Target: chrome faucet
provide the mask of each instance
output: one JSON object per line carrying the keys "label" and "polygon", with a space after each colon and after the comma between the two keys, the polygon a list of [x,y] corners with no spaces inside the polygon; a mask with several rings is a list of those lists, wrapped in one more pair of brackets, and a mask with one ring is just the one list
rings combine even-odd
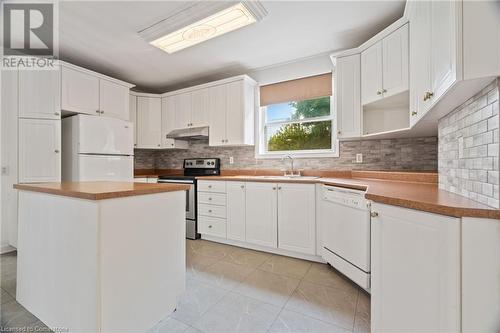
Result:
{"label": "chrome faucet", "polygon": [[286,159],[290,159],[291,163],[291,168],[290,173],[287,173],[287,171],[284,172],[284,176],[300,176],[300,170],[296,175],[294,167],[294,160],[292,156],[288,155],[282,158],[283,162]]}

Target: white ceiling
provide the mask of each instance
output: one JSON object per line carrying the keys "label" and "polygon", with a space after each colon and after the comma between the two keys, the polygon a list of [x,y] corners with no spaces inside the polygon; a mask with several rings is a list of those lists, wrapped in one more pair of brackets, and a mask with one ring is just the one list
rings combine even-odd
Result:
{"label": "white ceiling", "polygon": [[138,31],[167,17],[188,3],[184,1],[70,1],[60,3],[59,12],[60,22],[59,37],[60,59],[136,84],[140,91],[163,92],[229,76],[241,74],[257,69],[333,51],[356,47],[403,15],[404,1],[261,1],[269,13],[262,21],[173,54],[168,54],[150,45],[138,35]]}

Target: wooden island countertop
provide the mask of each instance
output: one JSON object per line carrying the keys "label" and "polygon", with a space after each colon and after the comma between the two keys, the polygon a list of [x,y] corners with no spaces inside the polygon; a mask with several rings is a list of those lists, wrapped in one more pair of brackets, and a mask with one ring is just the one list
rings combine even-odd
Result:
{"label": "wooden island countertop", "polygon": [[146,183],[100,181],[98,182],[62,182],[44,183],[22,184],[15,184],[14,188],[19,190],[45,193],[90,200],[100,200],[141,195],[178,191],[183,191],[189,189],[189,185],[181,184],[168,184]]}

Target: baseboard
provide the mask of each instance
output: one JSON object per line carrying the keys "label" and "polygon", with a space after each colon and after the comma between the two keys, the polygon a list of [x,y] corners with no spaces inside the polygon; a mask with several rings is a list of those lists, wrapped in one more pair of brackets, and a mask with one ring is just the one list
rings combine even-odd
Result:
{"label": "baseboard", "polygon": [[0,247],[0,254],[3,254],[11,252],[16,251],[16,248],[8,244],[1,244]]}
{"label": "baseboard", "polygon": [[320,256],[299,253],[291,251],[273,248],[257,245],[246,243],[246,242],[230,240],[213,236],[201,235],[202,239],[211,241],[250,249],[264,252],[286,256],[301,259],[323,263],[327,262]]}

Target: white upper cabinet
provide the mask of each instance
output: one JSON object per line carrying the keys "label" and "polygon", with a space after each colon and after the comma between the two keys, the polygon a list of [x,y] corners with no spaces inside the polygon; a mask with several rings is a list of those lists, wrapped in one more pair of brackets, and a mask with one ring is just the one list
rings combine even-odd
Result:
{"label": "white upper cabinet", "polygon": [[245,188],[246,186],[245,182],[227,182],[226,187],[227,219],[227,239],[242,241],[246,240],[245,230],[246,226],[246,192]]}
{"label": "white upper cabinet", "polygon": [[184,93],[180,94],[166,97],[171,100],[168,105],[172,108],[175,113],[174,126],[175,129],[179,129],[186,128],[190,127],[191,121],[191,114],[192,106],[191,93]]}
{"label": "white upper cabinet", "polygon": [[245,79],[241,79],[232,82],[209,88],[210,101],[209,114],[210,137],[209,142],[209,146],[242,145],[250,145],[254,144],[254,124],[255,102],[255,82]]}
{"label": "white upper cabinet", "polygon": [[342,57],[335,59],[334,80],[334,92],[333,97],[338,121],[337,122],[338,138],[349,138],[361,136],[361,116],[360,83],[360,54]]}
{"label": "white upper cabinet", "polygon": [[409,75],[408,62],[409,55],[408,52],[408,25],[407,23],[361,53],[361,79],[362,85],[361,89],[362,99],[362,104],[365,105],[383,98],[389,97],[408,90],[409,85],[408,80]]}
{"label": "white upper cabinet", "polygon": [[157,149],[162,147],[162,122],[161,97],[151,97],[137,96],[137,147],[142,148]]}
{"label": "white upper cabinet", "polygon": [[246,242],[254,244],[273,248],[277,248],[277,213],[277,184],[269,183],[246,182],[246,202],[245,213],[246,219]]}
{"label": "white upper cabinet", "polygon": [[99,103],[99,78],[88,73],[64,66],[62,66],[61,71],[61,106],[62,110],[79,113],[98,115],[100,114]]}
{"label": "white upper cabinet", "polygon": [[378,213],[377,218],[372,218],[371,255],[371,331],[376,332],[398,332],[407,331],[409,327],[414,332],[460,332],[461,301],[460,290],[460,219],[403,208],[375,203],[372,203],[372,212]]}
{"label": "white upper cabinet", "polygon": [[383,62],[382,57],[382,42],[377,42],[377,43],[361,53],[361,78],[362,85],[361,89],[362,97],[362,105],[367,104],[382,98],[383,89],[382,74],[383,73],[382,66]]}
{"label": "white upper cabinet", "polygon": [[227,94],[225,85],[217,85],[219,86],[209,87],[209,146],[215,146],[224,145],[225,141],[226,133],[226,99]]}
{"label": "white upper cabinet", "polygon": [[101,115],[111,117],[117,118],[125,120],[129,120],[129,88],[125,86],[107,80],[99,79],[99,87],[100,91],[99,95],[100,107],[100,111]]}
{"label": "white upper cabinet", "polygon": [[61,120],[37,119],[19,119],[19,171],[18,175],[20,183],[39,182],[59,182],[61,179]]}
{"label": "white upper cabinet", "polygon": [[133,133],[134,141],[134,147],[137,147],[137,96],[129,94],[129,109],[130,113],[129,117],[130,121],[133,123],[133,127],[134,135]]}
{"label": "white upper cabinet", "polygon": [[315,184],[294,184],[284,183],[278,185],[278,248],[312,255],[316,254],[316,221],[315,188]]}
{"label": "white upper cabinet", "polygon": [[124,82],[103,76],[103,75],[79,68],[73,65],[63,63],[61,66],[61,109],[68,112],[107,116],[125,120],[129,120],[129,91],[132,86]]}
{"label": "white upper cabinet", "polygon": [[383,87],[382,91],[385,98],[408,90],[409,86],[409,70],[408,66],[409,62],[409,49],[408,38],[409,40],[408,24],[406,24],[382,40],[382,51],[383,65],[382,67]]}
{"label": "white upper cabinet", "polygon": [[19,101],[19,117],[26,118],[51,119],[61,119],[60,94],[60,74],[58,70],[19,70],[19,89],[18,93]]}
{"label": "white upper cabinet", "polygon": [[191,93],[191,127],[197,127],[208,126],[208,114],[209,110],[208,109],[210,101],[209,92],[209,88],[205,88],[196,90]]}
{"label": "white upper cabinet", "polygon": [[161,132],[162,140],[162,148],[179,148],[184,149],[188,148],[188,141],[175,140],[167,137],[167,135],[175,128],[176,111],[176,107],[177,99],[172,97],[163,97],[161,106],[162,114],[161,118],[162,118]]}

